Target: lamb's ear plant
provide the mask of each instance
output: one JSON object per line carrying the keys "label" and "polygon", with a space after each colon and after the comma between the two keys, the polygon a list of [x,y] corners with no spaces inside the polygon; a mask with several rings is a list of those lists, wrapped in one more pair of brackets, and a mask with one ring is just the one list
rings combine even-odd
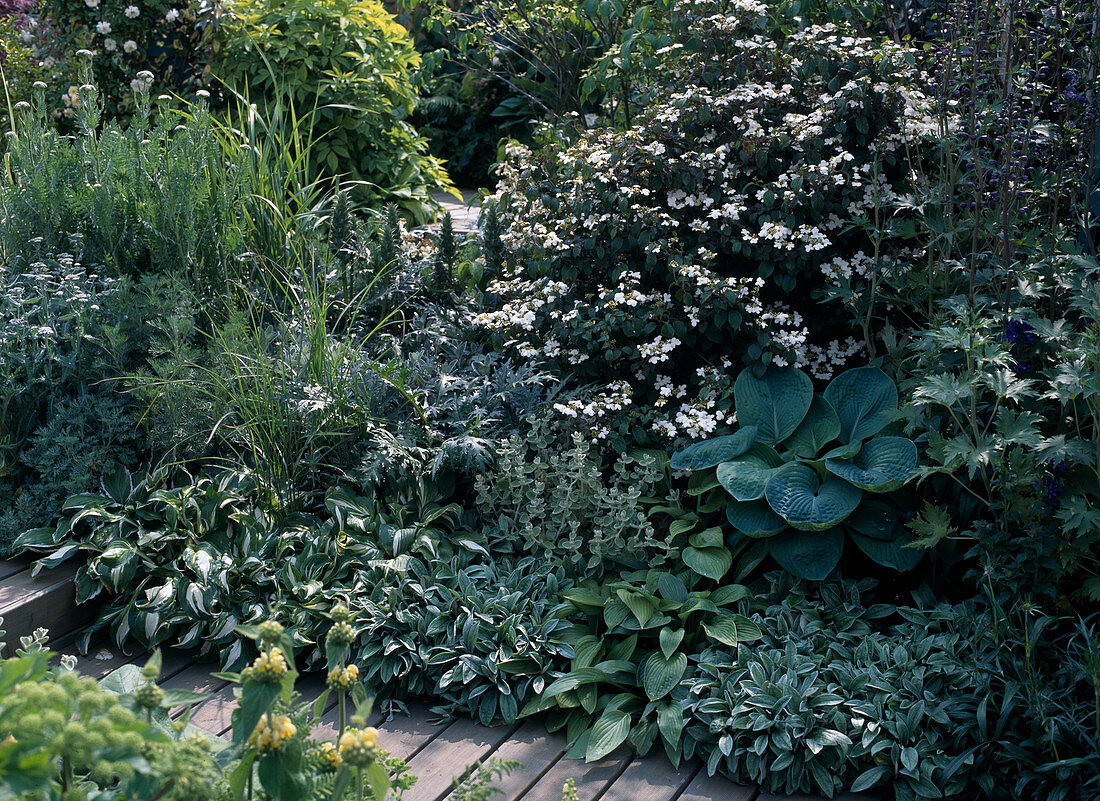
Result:
{"label": "lamb's ear plant", "polygon": [[700,578],[686,571],[680,574],[657,570],[630,573],[622,580],[599,585],[591,580],[563,593],[564,602],[554,613],[565,619],[577,619],[555,636],[573,652],[570,671],[556,680],[522,710],[524,716],[551,709],[547,726],[552,730],[564,729],[570,744],[568,756],[594,761],[604,757],[625,743],[644,756],[660,737],[669,758],[678,765],[684,721],[683,710],[686,693],[680,683],[689,676],[689,656],[709,646],[734,647],[760,638],[758,626],[734,609],[750,593],[742,584],[700,590]]}
{"label": "lamb's ear plant", "polygon": [[671,468],[693,471],[693,492],[722,487],[730,498],[725,510],[731,530],[726,539],[731,548],[743,548],[749,540],[766,541],[769,554],[784,568],[799,577],[814,580],[825,579],[839,563],[847,536],[874,562],[899,570],[910,570],[920,558],[920,552],[904,546],[909,542],[903,509],[890,502],[890,495],[912,479],[918,466],[917,446],[909,439],[887,433],[892,414],[898,409],[898,392],[892,380],[876,367],[856,368],[837,375],[820,395],[815,393],[810,377],[795,368],[770,368],[760,377],[747,368],[739,375],[733,388],[738,427],[733,433],[693,444],[672,454]]}

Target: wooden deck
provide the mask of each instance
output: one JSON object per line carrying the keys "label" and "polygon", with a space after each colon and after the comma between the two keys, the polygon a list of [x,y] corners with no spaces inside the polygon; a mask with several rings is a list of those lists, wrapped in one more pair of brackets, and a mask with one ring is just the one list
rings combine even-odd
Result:
{"label": "wooden deck", "polygon": [[[822,801],[809,796],[776,796],[717,777],[708,777],[698,760],[674,769],[660,748],[640,759],[624,748],[595,763],[565,759],[565,737],[547,732],[539,719],[489,729],[463,717],[440,723],[428,714],[428,703],[411,703],[410,714],[384,718],[376,713],[368,723],[380,729],[380,744],[392,754],[406,761],[418,781],[403,797],[407,801],[445,801],[452,793],[455,778],[472,764],[496,758],[519,761],[524,766],[496,783],[502,791],[493,801],[560,801],[563,783],[573,777],[582,801]],[[31,577],[28,560],[0,561],[0,613],[7,631],[8,656],[19,638],[40,625],[52,629],[51,648],[76,655],[74,639],[91,617],[91,610],[77,610],[73,604],[73,568],[63,567]],[[232,685],[210,675],[217,665],[196,663],[188,654],[165,652],[160,682],[163,687],[213,694],[193,709],[189,722],[215,735],[229,740],[234,699]],[[127,663],[144,663],[145,654],[126,655],[98,640],[84,657],[77,654],[77,670],[98,680]],[[334,739],[338,725],[335,701],[330,702],[313,736]],[[305,700],[313,701],[324,691],[323,677],[314,674],[300,680],[297,687]],[[839,801],[873,801],[872,795],[838,795]],[[176,709],[171,715],[178,718],[184,710]]]}

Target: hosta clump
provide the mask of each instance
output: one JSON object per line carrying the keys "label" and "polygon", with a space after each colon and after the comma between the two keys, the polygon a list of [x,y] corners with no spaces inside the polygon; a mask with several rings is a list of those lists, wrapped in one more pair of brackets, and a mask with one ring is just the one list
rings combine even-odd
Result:
{"label": "hosta clump", "polygon": [[735,611],[749,592],[743,585],[730,585],[701,590],[698,575],[651,570],[630,574],[621,581],[599,585],[590,581],[562,594],[565,601],[554,614],[573,621],[555,638],[569,647],[572,657],[570,671],[556,680],[522,711],[524,715],[551,709],[547,724],[551,731],[564,728],[570,742],[569,756],[597,761],[626,742],[641,755],[649,751],[659,736],[670,759],[679,764],[686,692],[681,683],[693,673],[688,657],[707,647],[732,647],[758,639],[761,633],[752,621]]}
{"label": "hosta clump", "polygon": [[561,570],[529,557],[511,566],[491,560],[483,552],[479,556],[457,555],[446,561],[412,557],[397,569],[358,572],[354,580],[339,591],[348,596],[357,634],[352,649],[353,658],[361,667],[361,677],[378,692],[431,696],[445,711],[471,714],[485,724],[514,722],[521,706],[552,682],[554,671],[564,660],[565,647],[555,637],[567,623],[551,614],[562,589],[569,586]]}
{"label": "hosta clump", "polygon": [[800,578],[823,580],[839,563],[846,535],[869,557],[880,564],[907,571],[919,560],[920,552],[905,548],[904,512],[889,500],[889,494],[903,486],[913,475],[918,465],[916,445],[909,439],[884,433],[898,407],[898,391],[890,378],[874,367],[855,368],[836,376],[820,395],[815,393],[810,377],[794,368],[769,368],[760,378],[746,368],[733,386],[738,429],[732,434],[700,442],[675,452],[671,467],[699,472],[693,478],[694,492],[722,486],[731,497],[725,512],[732,531],[726,538],[732,548],[744,548],[751,539],[766,543],[767,552],[783,567]]}
{"label": "hosta clump", "polygon": [[[974,661],[976,645],[988,620],[971,607],[957,609],[922,599],[922,609],[867,605],[862,599],[874,582],[827,584],[811,593],[783,578],[774,583],[766,608],[750,616],[762,633],[762,641],[735,650],[715,649],[700,656],[698,668],[686,686],[688,724],[684,739],[684,755],[705,758],[708,768],[777,793],[836,793],[889,787],[897,800],[956,798],[973,777],[974,760],[965,754],[970,743],[955,734],[970,730],[983,713],[980,702],[986,691],[984,675]],[[898,612],[904,620],[890,630],[882,624],[885,618]]]}

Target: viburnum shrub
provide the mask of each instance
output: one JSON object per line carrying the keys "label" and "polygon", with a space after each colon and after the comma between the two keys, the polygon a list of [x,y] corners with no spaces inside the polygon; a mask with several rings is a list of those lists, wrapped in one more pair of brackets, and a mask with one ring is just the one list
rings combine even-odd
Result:
{"label": "viburnum shrub", "polygon": [[734,4],[696,3],[697,15],[665,53],[667,89],[625,129],[608,128],[570,136],[561,132],[538,153],[513,145],[501,170],[499,200],[511,259],[488,288],[500,305],[477,320],[501,342],[526,356],[546,359],[581,382],[598,384],[594,397],[558,407],[558,413],[585,419],[598,439],[700,438],[712,434],[728,421],[734,363],[804,367],[823,380],[862,349],[860,325],[849,322],[841,307],[818,304],[824,284],[836,274],[866,274],[889,267],[873,232],[881,207],[902,190],[912,154],[926,151],[942,125],[922,88],[928,80],[903,48],[860,37],[836,25],[814,25],[786,35],[769,26],[767,6],[745,0]]}

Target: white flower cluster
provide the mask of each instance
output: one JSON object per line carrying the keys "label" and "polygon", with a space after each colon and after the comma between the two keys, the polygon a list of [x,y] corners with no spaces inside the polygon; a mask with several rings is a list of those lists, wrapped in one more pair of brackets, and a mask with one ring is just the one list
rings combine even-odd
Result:
{"label": "white flower cluster", "polygon": [[595,439],[605,439],[610,433],[610,427],[601,421],[630,407],[633,401],[633,388],[625,381],[612,381],[600,392],[585,398],[575,398],[563,403],[555,403],[553,407],[559,414],[583,424]]}
{"label": "white flower cluster", "polygon": [[639,345],[638,350],[640,357],[645,361],[651,364],[657,364],[668,361],[672,351],[682,344],[680,339],[676,337],[672,337],[668,339],[659,336],[650,342]]}
{"label": "white flower cluster", "polygon": [[474,321],[476,325],[500,332],[507,332],[517,329],[524,331],[533,331],[540,312],[546,307],[554,304],[568,294],[569,286],[563,282],[544,277],[531,280],[518,279],[493,281],[488,288],[489,292],[509,298],[499,310],[478,314]]}

